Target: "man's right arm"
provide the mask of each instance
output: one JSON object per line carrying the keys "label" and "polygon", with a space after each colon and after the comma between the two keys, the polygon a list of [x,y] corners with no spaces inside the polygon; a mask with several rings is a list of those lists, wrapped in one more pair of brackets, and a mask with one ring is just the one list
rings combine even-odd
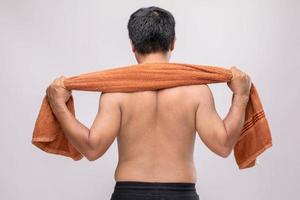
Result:
{"label": "man's right arm", "polygon": [[246,107],[249,99],[250,87],[251,85],[250,78],[248,75],[234,67],[232,69],[233,74],[233,78],[228,84],[229,87],[233,92],[232,104],[226,117],[222,120],[216,111],[213,96],[208,86],[202,86],[198,93],[198,106],[196,114],[196,129],[201,139],[208,148],[217,154],[223,157],[227,157],[231,152],[234,146],[238,140],[244,124]]}
{"label": "man's right arm", "polygon": [[224,119],[223,122],[226,130],[227,136],[227,140],[225,145],[229,148],[231,153],[231,151],[238,140],[240,136],[245,120],[245,114],[247,103],[249,99],[249,96],[245,96],[233,94],[231,107],[230,108],[228,113]]}

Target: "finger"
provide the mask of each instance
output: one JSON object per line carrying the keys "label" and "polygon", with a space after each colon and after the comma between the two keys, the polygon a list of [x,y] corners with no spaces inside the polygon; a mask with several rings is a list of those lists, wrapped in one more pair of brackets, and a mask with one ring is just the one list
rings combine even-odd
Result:
{"label": "finger", "polygon": [[61,83],[63,83],[65,79],[65,77],[61,77],[60,80]]}
{"label": "finger", "polygon": [[65,89],[66,89],[65,85],[64,84],[64,78],[63,78],[59,80],[59,85]]}
{"label": "finger", "polygon": [[54,80],[59,81],[65,79],[65,76],[62,75],[58,77]]}
{"label": "finger", "polygon": [[65,90],[66,88],[63,81],[61,81],[60,86],[64,88]]}
{"label": "finger", "polygon": [[56,79],[57,82],[61,82],[62,78],[61,76]]}
{"label": "finger", "polygon": [[233,66],[231,70],[234,76],[235,75],[240,75],[242,72],[240,69],[235,66]]}
{"label": "finger", "polygon": [[67,78],[65,76],[61,76],[60,79],[61,84],[64,85],[64,80]]}
{"label": "finger", "polygon": [[62,80],[66,79],[67,78],[63,75],[61,75],[60,78]]}
{"label": "finger", "polygon": [[233,76],[234,76],[238,75],[238,71],[236,67],[233,67],[231,70]]}
{"label": "finger", "polygon": [[57,79],[54,79],[53,83],[57,84],[59,82],[59,78],[55,78]]}
{"label": "finger", "polygon": [[235,67],[234,70],[237,72],[242,72],[240,69],[240,68]]}

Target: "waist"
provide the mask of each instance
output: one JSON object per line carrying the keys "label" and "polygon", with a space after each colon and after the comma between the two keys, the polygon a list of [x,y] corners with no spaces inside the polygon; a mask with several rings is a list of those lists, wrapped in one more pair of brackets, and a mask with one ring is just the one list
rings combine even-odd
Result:
{"label": "waist", "polygon": [[114,191],[112,195],[112,199],[141,199],[176,199],[174,198],[181,199],[199,199],[199,196],[196,191],[195,183],[185,182],[155,182],[133,181],[116,181]]}
{"label": "waist", "polygon": [[195,183],[181,182],[152,182],[134,181],[116,181],[115,186],[115,190],[160,190],[164,190],[183,191],[194,191],[196,190],[195,185]]}
{"label": "waist", "polygon": [[147,165],[147,161],[142,165],[138,162],[133,161],[127,162],[119,162],[117,167],[115,171],[114,177],[116,182],[127,181],[143,182],[152,183],[168,183],[166,182],[175,183],[194,183],[197,181],[196,170],[193,162],[186,162],[182,163],[178,162],[172,165],[167,163],[168,162],[155,165],[151,164]]}

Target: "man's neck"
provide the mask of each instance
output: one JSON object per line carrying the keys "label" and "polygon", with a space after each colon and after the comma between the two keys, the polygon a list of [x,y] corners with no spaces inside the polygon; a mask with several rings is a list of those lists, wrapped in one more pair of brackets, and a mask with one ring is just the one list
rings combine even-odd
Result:
{"label": "man's neck", "polygon": [[169,62],[169,60],[167,56],[163,54],[159,53],[152,53],[141,57],[138,62],[139,64],[148,63],[164,63]]}

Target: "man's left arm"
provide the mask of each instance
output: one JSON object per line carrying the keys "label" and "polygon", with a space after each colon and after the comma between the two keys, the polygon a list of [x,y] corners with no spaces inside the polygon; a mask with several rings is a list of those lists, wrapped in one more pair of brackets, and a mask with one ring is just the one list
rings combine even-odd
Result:
{"label": "man's left arm", "polygon": [[90,129],[77,120],[68,109],[65,103],[68,99],[70,97],[71,91],[64,89],[63,82],[64,77],[56,80],[48,87],[47,91],[48,99],[51,106],[52,110],[56,117],[59,122],[62,129],[69,142],[72,143],[75,148],[90,161],[95,160],[103,155],[107,150],[113,142],[119,131],[121,118],[121,113],[117,98],[116,99],[113,93],[102,93],[100,97],[98,111],[95,119]]}

